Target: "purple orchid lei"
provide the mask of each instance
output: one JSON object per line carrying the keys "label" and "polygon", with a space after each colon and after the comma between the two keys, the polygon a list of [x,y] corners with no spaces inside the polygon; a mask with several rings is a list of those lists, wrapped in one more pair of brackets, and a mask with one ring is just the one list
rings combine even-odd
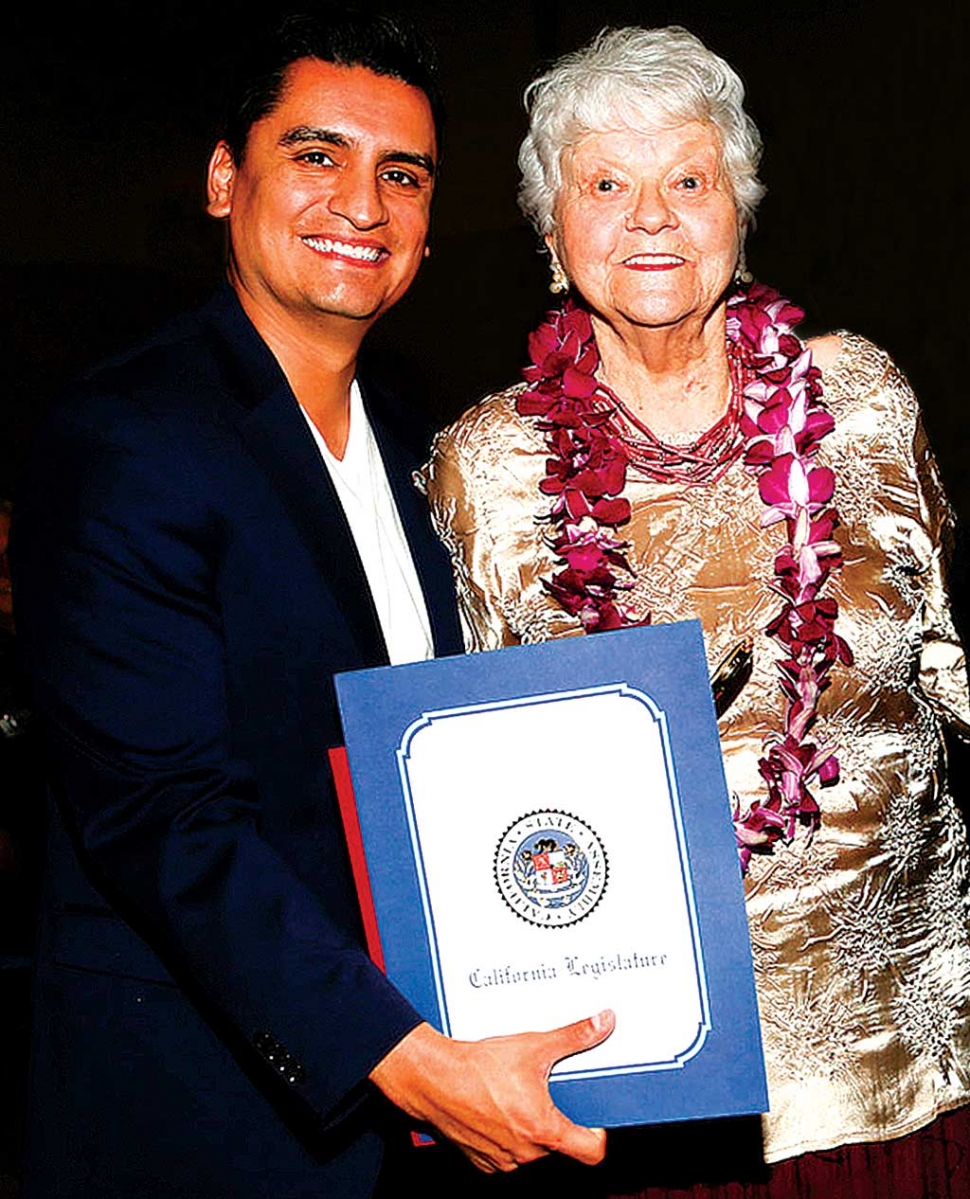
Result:
{"label": "purple orchid lei", "polygon": [[[821,375],[808,350],[792,331],[805,315],[768,287],[755,283],[735,291],[728,302],[727,336],[750,366],[750,380],[744,388],[740,430],[745,439],[744,464],[758,475],[759,494],[766,506],[763,526],[784,522],[788,543],[777,553],[770,586],[783,600],[780,611],[763,632],[786,652],[778,665],[785,710],[781,730],[766,737],[759,765],[768,796],[733,814],[741,868],[746,874],[752,853],[771,853],[777,841],[791,842],[799,825],[814,833],[821,814],[810,787],[836,782],[839,769],[833,747],[818,745],[808,738],[834,662],[852,664],[851,650],[834,629],[839,607],[834,599],[820,596],[827,579],[842,563],[841,549],[833,537],[839,514],[830,506],[835,484],[833,471],[814,462],[821,441],[835,426],[822,401]],[[535,418],[549,452],[540,491],[553,498],[548,520],[555,530],[551,545],[560,568],[542,584],[554,599],[590,633],[650,622],[622,602],[633,575],[616,529],[630,520],[630,503],[622,494],[631,457],[611,425],[609,407],[595,378],[599,357],[589,313],[568,299],[561,310],[552,312],[528,340],[532,364],[523,371],[529,387],[517,400],[517,412]]]}

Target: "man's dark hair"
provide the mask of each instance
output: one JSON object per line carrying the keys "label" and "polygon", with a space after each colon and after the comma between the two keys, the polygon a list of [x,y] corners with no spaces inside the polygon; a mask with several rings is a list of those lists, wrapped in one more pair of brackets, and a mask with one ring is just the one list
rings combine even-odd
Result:
{"label": "man's dark hair", "polygon": [[253,124],[273,111],[280,100],[288,68],[299,59],[312,58],[348,67],[362,66],[378,74],[395,78],[421,90],[428,98],[440,147],[444,115],[443,102],[438,80],[436,55],[430,42],[413,26],[401,17],[378,13],[367,13],[334,5],[321,5],[312,12],[288,14],[267,36],[257,38],[238,64],[223,135],[237,165],[243,162],[248,136]]}

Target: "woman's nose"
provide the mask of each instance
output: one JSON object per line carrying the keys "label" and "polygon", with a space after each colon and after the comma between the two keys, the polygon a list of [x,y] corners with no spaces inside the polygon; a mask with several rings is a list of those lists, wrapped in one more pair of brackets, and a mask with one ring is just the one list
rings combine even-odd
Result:
{"label": "woman's nose", "polygon": [[652,182],[642,181],[634,194],[633,203],[627,218],[627,226],[630,230],[641,229],[654,234],[664,228],[674,226],[677,222],[676,215],[670,205],[662,187]]}

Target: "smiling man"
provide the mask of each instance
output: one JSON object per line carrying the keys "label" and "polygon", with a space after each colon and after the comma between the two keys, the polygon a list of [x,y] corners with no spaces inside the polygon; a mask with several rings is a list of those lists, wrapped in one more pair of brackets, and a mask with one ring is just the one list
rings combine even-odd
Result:
{"label": "smiling man", "polygon": [[[25,1199],[292,1199],[371,1194],[393,1105],[451,1138],[482,1171],[507,1170],[555,1149],[589,1163],[603,1156],[604,1133],[571,1125],[551,1103],[546,1082],[552,1063],[607,1036],[610,1017],[551,1032],[462,1045],[431,1030],[365,957],[326,756],[342,740],[331,678],[340,671],[459,650],[450,573],[410,478],[427,445],[413,413],[357,375],[357,352],[368,329],[410,287],[424,255],[438,154],[439,96],[426,46],[394,21],[331,12],[291,20],[261,47],[208,168],[208,211],[229,223],[228,281],[210,303],[79,382],[47,420],[18,506],[13,548],[17,616],[47,731],[53,824],[39,958]],[[402,1194],[402,1173],[390,1173],[383,1186]]]}

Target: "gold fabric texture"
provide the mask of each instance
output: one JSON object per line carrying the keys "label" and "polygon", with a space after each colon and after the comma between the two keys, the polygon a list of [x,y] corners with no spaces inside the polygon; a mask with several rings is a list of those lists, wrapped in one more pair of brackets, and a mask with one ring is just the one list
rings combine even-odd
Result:
{"label": "gold fabric texture", "polygon": [[[884,353],[858,336],[843,334],[841,352],[822,380],[837,429],[823,442],[818,461],[834,467],[844,567],[825,589],[840,602],[838,630],[855,652],[854,666],[835,665],[813,735],[818,743],[835,742],[842,770],[839,784],[815,791],[823,813],[819,833],[752,860],[746,891],[771,1103],[763,1123],[767,1161],[847,1143],[898,1138],[970,1099],[970,907],[965,827],[946,785],[943,723],[970,732],[965,660],[951,620],[943,577],[951,516],[908,384]],[[623,529],[637,580],[629,601],[656,622],[700,618],[712,669],[744,637],[755,640],[752,676],[719,723],[729,789],[742,808],[765,794],[757,765],[765,735],[780,728],[783,704],[774,664],[780,653],[762,633],[781,603],[767,585],[784,526],[761,527],[764,510],[753,474],[738,461],[717,482],[690,487],[656,484],[628,476],[632,521]],[[579,626],[548,597],[539,580],[556,569],[540,518],[549,508],[539,489],[546,457],[542,434],[514,410],[521,385],[487,398],[439,436],[425,478],[435,524],[453,559],[467,649],[483,650],[577,633]]]}

